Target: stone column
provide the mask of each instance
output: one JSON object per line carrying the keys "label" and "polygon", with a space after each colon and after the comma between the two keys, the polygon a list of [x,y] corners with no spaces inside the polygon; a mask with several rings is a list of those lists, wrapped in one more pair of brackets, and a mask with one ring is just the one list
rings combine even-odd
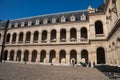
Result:
{"label": "stone column", "polygon": [[11,60],[10,59],[10,52],[8,51],[7,61]]}
{"label": "stone column", "polygon": [[66,55],[66,63],[69,64],[70,64],[70,54],[68,52]]}
{"label": "stone column", "polygon": [[68,42],[69,44],[70,40],[70,31],[66,31],[66,42]]}
{"label": "stone column", "polygon": [[9,44],[12,44],[12,38],[13,38],[11,33],[10,41]]}
{"label": "stone column", "polygon": [[31,32],[30,43],[33,43],[34,34],[32,33]]}
{"label": "stone column", "polygon": [[49,52],[47,50],[46,55],[46,62],[44,63],[49,63]]}
{"label": "stone column", "polygon": [[58,30],[56,38],[56,42],[59,43],[60,41],[60,32]]}
{"label": "stone column", "polygon": [[59,51],[56,51],[56,63],[59,63]]}
{"label": "stone column", "polygon": [[29,54],[28,58],[28,62],[31,62],[32,58],[32,51],[30,51]]}
{"label": "stone column", "polygon": [[24,53],[21,53],[21,62],[25,61],[24,60]]}
{"label": "stone column", "polygon": [[47,35],[47,43],[50,43],[50,32],[48,32]]}
{"label": "stone column", "polygon": [[89,59],[91,63],[91,67],[93,67],[96,63],[97,65],[97,59],[96,52],[95,51],[91,51],[93,52],[89,53],[89,57],[90,55]]}
{"label": "stone column", "polygon": [[25,44],[26,38],[26,34],[24,34],[23,39],[23,44]]}
{"label": "stone column", "polygon": [[12,61],[16,61],[17,54],[15,50],[14,56],[14,60]]}
{"label": "stone column", "polygon": [[19,35],[17,35],[16,40],[16,44],[18,44]]}
{"label": "stone column", "polygon": [[40,53],[37,53],[36,63],[37,61],[39,64],[40,60]]}
{"label": "stone column", "polygon": [[77,64],[80,64],[81,60],[81,53],[77,53]]}
{"label": "stone column", "polygon": [[79,29],[77,32],[77,43],[81,42],[80,41],[80,36],[81,34]]}
{"label": "stone column", "polygon": [[41,36],[42,38],[41,33],[39,33],[38,42],[39,43],[41,43]]}

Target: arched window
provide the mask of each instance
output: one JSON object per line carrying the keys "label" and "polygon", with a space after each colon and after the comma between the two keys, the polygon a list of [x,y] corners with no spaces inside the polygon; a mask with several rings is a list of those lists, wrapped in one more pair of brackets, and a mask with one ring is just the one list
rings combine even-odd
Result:
{"label": "arched window", "polygon": [[22,43],[23,41],[23,32],[20,32],[19,35],[19,41],[17,42]]}
{"label": "arched window", "polygon": [[40,56],[40,62],[45,62],[46,55],[46,51],[44,50],[42,50]]}
{"label": "arched window", "polygon": [[95,33],[98,34],[103,34],[103,25],[101,21],[96,21],[95,24]]}
{"label": "arched window", "polygon": [[76,65],[77,61],[77,52],[75,50],[71,50],[70,53],[70,62],[72,65],[73,61]]}
{"label": "arched window", "polygon": [[42,43],[46,43],[47,41],[47,31],[45,30],[43,31],[42,32],[42,41],[41,39]]}
{"label": "arched window", "polygon": [[16,61],[21,61],[21,50],[18,50],[17,52]]}
{"label": "arched window", "polygon": [[14,59],[14,52],[15,54],[14,50],[11,50],[10,53],[10,61],[13,61]]}
{"label": "arched window", "polygon": [[32,57],[31,61],[34,62],[36,62],[37,55],[37,51],[35,50],[33,50],[32,53]]}
{"label": "arched window", "polygon": [[81,53],[81,58],[82,62],[89,64],[88,63],[88,51],[86,50],[82,50]]}
{"label": "arched window", "polygon": [[60,41],[62,42],[66,42],[66,30],[65,29],[61,29],[60,32]]}
{"label": "arched window", "polygon": [[16,39],[17,35],[15,32],[12,37],[12,44],[15,44],[16,43]]}
{"label": "arched window", "polygon": [[59,63],[66,63],[66,51],[65,50],[61,50],[59,56],[60,54]]}
{"label": "arched window", "polygon": [[81,27],[81,38],[85,38],[84,39],[88,38],[87,33],[87,29],[83,27],[82,29]]}
{"label": "arched window", "polygon": [[33,42],[36,43],[38,42],[39,32],[37,31],[34,32],[34,37]]}
{"label": "arched window", "polygon": [[51,50],[50,52],[49,63],[54,63],[55,61],[55,59],[56,55],[54,50]]}
{"label": "arched window", "polygon": [[6,40],[7,45],[10,41],[10,33],[8,33],[6,39]]}
{"label": "arched window", "polygon": [[29,51],[27,50],[25,50],[24,55],[24,61],[28,61],[29,53]]}
{"label": "arched window", "polygon": [[51,42],[56,42],[56,30],[52,30],[51,33]]}
{"label": "arched window", "polygon": [[70,38],[71,42],[76,41],[77,37],[76,30],[77,29],[73,28],[70,30]]}
{"label": "arched window", "polygon": [[105,52],[104,48],[100,47],[98,48],[97,49],[97,64],[105,64]]}
{"label": "arched window", "polygon": [[29,32],[27,32],[26,37],[26,43],[30,43],[31,33]]}

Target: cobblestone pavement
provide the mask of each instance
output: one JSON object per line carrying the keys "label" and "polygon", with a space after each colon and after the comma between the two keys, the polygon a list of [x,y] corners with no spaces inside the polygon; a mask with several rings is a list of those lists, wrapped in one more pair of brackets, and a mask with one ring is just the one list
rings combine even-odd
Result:
{"label": "cobblestone pavement", "polygon": [[11,63],[13,64],[9,63],[0,63],[0,80],[110,80],[100,72],[95,69],[88,68],[78,67],[62,66],[51,66],[47,65],[27,64],[15,64]]}

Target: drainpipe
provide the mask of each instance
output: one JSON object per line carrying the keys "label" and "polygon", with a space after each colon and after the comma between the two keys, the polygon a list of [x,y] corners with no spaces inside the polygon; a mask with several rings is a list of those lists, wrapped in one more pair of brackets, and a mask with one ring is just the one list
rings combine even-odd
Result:
{"label": "drainpipe", "polygon": [[7,30],[9,24],[9,20],[7,20],[4,30],[3,40],[1,49],[0,62],[2,62],[3,55],[4,53],[5,43]]}

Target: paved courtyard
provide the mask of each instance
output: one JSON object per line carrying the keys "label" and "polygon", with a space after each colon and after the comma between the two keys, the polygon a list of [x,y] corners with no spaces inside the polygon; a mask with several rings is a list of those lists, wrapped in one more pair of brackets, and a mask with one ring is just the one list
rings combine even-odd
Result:
{"label": "paved courtyard", "polygon": [[107,80],[109,79],[100,72],[95,69],[87,68],[80,67],[64,66],[51,66],[47,65],[27,64],[18,64],[4,63],[0,63],[0,80]]}

